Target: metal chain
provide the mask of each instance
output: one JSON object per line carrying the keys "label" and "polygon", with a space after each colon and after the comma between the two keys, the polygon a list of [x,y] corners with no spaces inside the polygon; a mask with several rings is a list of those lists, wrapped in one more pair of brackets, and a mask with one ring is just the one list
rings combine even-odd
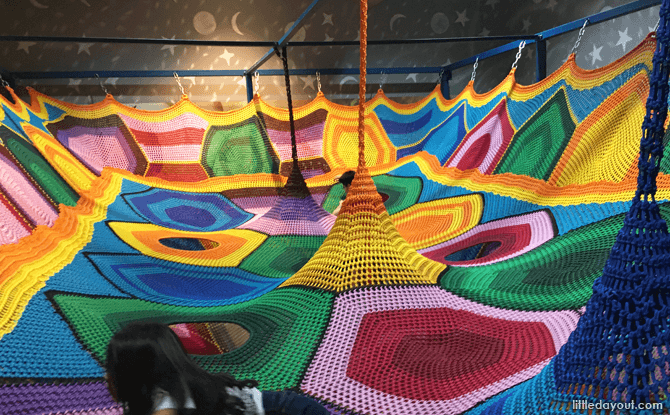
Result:
{"label": "metal chain", "polygon": [[1,75],[0,77],[0,83],[1,83],[3,87],[8,88],[10,86],[8,82],[3,78],[2,77]]}
{"label": "metal chain", "polygon": [[519,48],[518,51],[516,55],[516,58],[512,66],[512,69],[516,69],[517,68],[517,64],[521,57],[521,53],[523,49],[526,45],[526,41],[524,40],[519,44]]}
{"label": "metal chain", "polygon": [[388,77],[388,74],[385,74],[382,70],[380,80],[379,89],[382,90],[382,88],[386,81]]}
{"label": "metal chain", "polygon": [[105,93],[105,95],[109,95],[109,93],[105,86],[103,84],[98,74],[96,72],[95,77],[96,77],[98,81],[100,86]]}
{"label": "metal chain", "polygon": [[442,67],[438,75],[437,82],[438,85],[441,85],[445,71]]}
{"label": "metal chain", "polygon": [[317,82],[318,92],[321,92],[322,87],[321,85],[320,72],[318,71],[316,72],[316,76]]}
{"label": "metal chain", "polygon": [[471,77],[471,82],[474,82],[476,77],[476,72],[478,65],[478,61],[479,57],[477,55],[476,60],[473,66],[473,71]]}
{"label": "metal chain", "polygon": [[258,71],[254,72],[254,93],[255,95],[259,94],[259,78],[260,76]]}
{"label": "metal chain", "polygon": [[579,47],[581,40],[585,32],[585,28],[589,21],[589,19],[586,19],[583,24],[579,32],[576,42],[572,48],[570,52],[569,56],[576,52],[578,47]]}
{"label": "metal chain", "polygon": [[180,88],[182,95],[186,95],[184,88],[177,73],[178,72],[173,72],[174,77]]}

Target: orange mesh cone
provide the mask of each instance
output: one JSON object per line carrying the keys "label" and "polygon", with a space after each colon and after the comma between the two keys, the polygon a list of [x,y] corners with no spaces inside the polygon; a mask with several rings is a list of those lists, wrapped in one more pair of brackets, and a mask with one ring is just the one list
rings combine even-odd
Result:
{"label": "orange mesh cone", "polygon": [[359,122],[358,129],[359,147],[359,162],[356,174],[338,217],[330,233],[320,248],[301,270],[282,284],[282,286],[303,285],[339,292],[360,287],[379,285],[424,284],[434,284],[442,272],[446,269],[446,265],[433,261],[418,254],[400,235],[393,224],[384,206],[381,198],[365,165],[364,150],[364,110],[366,75],[367,9],[367,0],[361,0],[361,60],[360,64],[361,74],[359,88]]}

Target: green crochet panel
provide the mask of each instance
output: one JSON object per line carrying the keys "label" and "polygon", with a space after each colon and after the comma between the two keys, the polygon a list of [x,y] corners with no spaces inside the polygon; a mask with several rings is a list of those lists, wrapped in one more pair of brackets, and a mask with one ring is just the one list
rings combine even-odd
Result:
{"label": "green crochet panel", "polygon": [[55,170],[33,146],[3,125],[0,129],[0,137],[4,141],[7,148],[14,156],[28,173],[39,185],[50,198],[58,204],[63,204],[69,206],[75,206],[79,198],[79,196],[61,177]]}
{"label": "green crochet panel", "polygon": [[[384,193],[390,197],[384,203],[388,213],[392,215],[412,206],[418,202],[423,187],[421,178],[415,177],[401,177],[386,175],[373,176],[373,180],[379,193]],[[330,191],[323,204],[324,209],[332,213],[338,205],[344,193],[343,186],[339,183],[331,187]]]}
{"label": "green crochet panel", "polygon": [[277,278],[288,278],[297,272],[314,254],[325,240],[325,236],[313,236],[281,235],[281,236],[269,236],[265,242],[241,262],[239,268],[262,276]]}
{"label": "green crochet panel", "polygon": [[173,306],[149,302],[137,299],[102,297],[97,298],[67,293],[54,293],[50,295],[57,308],[73,329],[77,337],[99,362],[104,362],[107,344],[114,333],[127,324],[137,320],[158,322],[168,324],[199,322],[231,322],[241,326],[250,332],[250,338],[243,346],[226,354],[207,356],[192,356],[202,367],[213,373],[224,371],[239,379],[251,378],[260,380],[259,387],[264,390],[278,390],[297,387],[319,343],[329,318],[334,295],[326,292],[319,292],[302,288],[287,288],[275,290],[263,296],[241,304],[204,308]]}
{"label": "green crochet panel", "polygon": [[576,126],[570,115],[566,94],[563,89],[559,89],[515,134],[507,150],[495,170],[494,174],[509,173],[529,176],[543,180],[548,180],[563,151],[572,137]]}
{"label": "green crochet panel", "polygon": [[267,136],[260,124],[259,119],[255,116],[243,122],[229,126],[213,126],[206,132],[203,149],[202,165],[210,176],[226,176],[238,174],[271,173],[279,174],[279,161],[276,156]]}
{"label": "green crochet panel", "polygon": [[[575,309],[583,307],[591,296],[593,282],[602,275],[603,269],[618,232],[621,228],[625,214],[620,214],[597,223],[584,226],[552,239],[541,246],[521,256],[482,267],[465,267],[451,266],[439,282],[442,288],[463,297],[491,306],[509,309],[540,311]],[[668,220],[670,216],[670,203],[660,205],[661,215]]]}

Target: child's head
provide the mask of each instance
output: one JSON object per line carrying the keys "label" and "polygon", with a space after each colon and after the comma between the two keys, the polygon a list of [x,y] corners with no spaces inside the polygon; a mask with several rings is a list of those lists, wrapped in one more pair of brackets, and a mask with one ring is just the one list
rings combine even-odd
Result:
{"label": "child's head", "polygon": [[355,176],[355,171],[351,170],[344,173],[337,179],[339,183],[340,183],[344,186],[345,192],[349,190],[348,189],[352,182]]}
{"label": "child's head", "polygon": [[114,399],[126,406],[126,413],[133,415],[146,415],[151,413],[153,406],[152,397],[157,388],[164,390],[177,402],[179,408],[184,408],[188,394],[192,396],[199,413],[220,415],[243,413],[238,399],[226,393],[226,387],[254,387],[258,383],[252,380],[238,381],[224,372],[212,374],[204,370],[188,356],[179,338],[167,325],[156,323],[131,323],[115,334],[109,342],[105,367],[109,389]]}
{"label": "child's head", "polygon": [[176,334],[166,325],[154,323],[134,323],[125,327],[114,335],[109,342],[105,367],[111,391],[120,402],[132,402],[137,400],[138,395],[149,396],[156,387],[166,388],[173,384],[178,384],[183,382],[181,374],[185,371],[185,367],[190,360],[186,354],[180,341]]}

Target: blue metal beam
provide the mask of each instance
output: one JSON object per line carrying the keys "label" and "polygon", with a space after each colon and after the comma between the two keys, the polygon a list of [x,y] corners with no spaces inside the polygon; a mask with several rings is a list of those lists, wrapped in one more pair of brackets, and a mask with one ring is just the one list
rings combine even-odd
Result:
{"label": "blue metal beam", "polygon": [[95,78],[96,74],[101,77],[114,78],[112,77],[123,78],[140,78],[163,77],[172,77],[175,71],[182,77],[189,77],[194,76],[198,77],[217,76],[244,76],[244,70],[191,70],[177,71],[159,70],[157,71],[71,71],[49,72],[14,72],[11,74],[20,79],[31,79],[84,78]]}
{"label": "blue metal beam", "polygon": [[[395,68],[367,68],[367,74],[398,74],[421,73],[439,73],[442,69],[442,67],[399,67]],[[293,69],[289,71],[290,75],[314,75],[318,72],[322,75],[356,75],[360,74],[359,68],[316,68],[312,69]],[[269,69],[267,70],[258,70],[259,75],[264,76],[283,76],[283,70],[276,69]]]}
{"label": "blue metal beam", "polygon": [[538,82],[545,78],[546,78],[547,55],[546,46],[546,40],[542,39],[536,42],[536,82]]}
{"label": "blue metal beam", "polygon": [[628,14],[652,7],[661,4],[662,0],[639,0],[594,15],[561,25],[551,29],[538,33],[538,35],[545,39],[561,35],[570,31],[577,30],[581,28],[585,20],[589,20],[590,25],[602,22]]}
{"label": "blue metal beam", "polygon": [[38,36],[20,36],[6,35],[0,37],[0,41],[20,41],[53,42],[66,42],[71,43],[75,42],[96,43],[111,43],[134,44],[178,45],[186,45],[228,47],[272,47],[275,42],[265,41],[214,41],[186,39],[175,39],[133,38],[86,37]]}
{"label": "blue metal beam", "polygon": [[[172,78],[175,71],[163,71],[83,71],[61,72],[15,72],[10,74],[20,79],[42,79],[95,78],[96,74],[102,78],[134,78],[167,77]],[[180,77],[216,77],[239,76],[251,76],[251,73],[247,74],[242,70],[185,70],[183,71],[176,71]],[[366,73],[375,74],[398,74],[421,73],[439,73],[443,67],[399,67],[395,68],[368,68]],[[318,72],[323,75],[356,75],[360,74],[359,68],[315,68],[311,69],[290,69],[290,75],[314,75]],[[267,70],[258,70],[259,76],[283,76],[284,72],[280,69],[271,69]]]}
{"label": "blue metal beam", "polygon": [[[367,43],[368,46],[381,45],[411,44],[451,43],[459,42],[488,41],[506,41],[530,39],[536,39],[537,35],[529,35],[490,36],[478,37],[462,37],[440,38],[399,39],[377,40],[369,40]],[[286,47],[319,46],[359,46],[361,42],[357,41],[304,41],[302,42],[288,42]]]}
{"label": "blue metal beam", "polygon": [[247,102],[251,102],[252,101],[254,96],[253,87],[253,82],[251,73],[244,75],[245,77],[246,84],[247,98]]}
{"label": "blue metal beam", "polygon": [[452,78],[452,73],[449,71],[445,71],[443,74],[441,81],[441,90],[442,94],[446,99],[450,99],[450,93],[449,82]]}
{"label": "blue metal beam", "polygon": [[275,48],[281,48],[286,46],[289,40],[295,33],[298,29],[299,25],[302,25],[302,20],[306,18],[309,13],[313,10],[320,0],[314,0],[307,8],[298,18],[294,23],[292,27],[284,34],[277,44],[255,63],[245,72],[245,75],[252,73],[256,71],[268,60],[275,54]]}

